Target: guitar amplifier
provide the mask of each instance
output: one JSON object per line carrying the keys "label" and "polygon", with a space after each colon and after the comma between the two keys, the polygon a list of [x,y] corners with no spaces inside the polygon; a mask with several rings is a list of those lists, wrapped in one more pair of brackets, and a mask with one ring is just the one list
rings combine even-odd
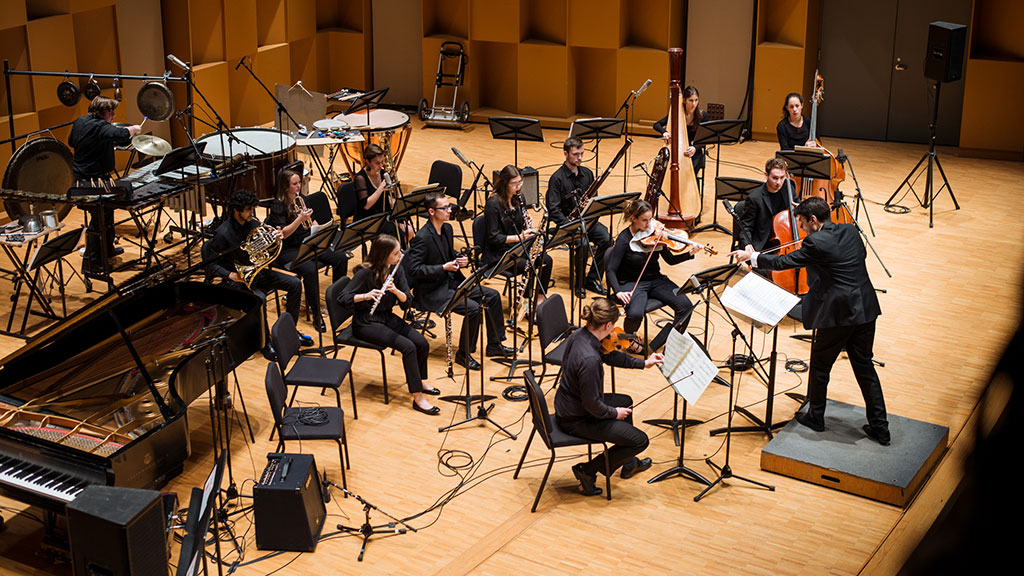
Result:
{"label": "guitar amplifier", "polygon": [[321,484],[313,456],[308,454],[286,454],[270,453],[263,474],[253,490],[255,531],[257,548],[261,550],[278,550],[310,552],[314,551],[326,518],[326,512]]}

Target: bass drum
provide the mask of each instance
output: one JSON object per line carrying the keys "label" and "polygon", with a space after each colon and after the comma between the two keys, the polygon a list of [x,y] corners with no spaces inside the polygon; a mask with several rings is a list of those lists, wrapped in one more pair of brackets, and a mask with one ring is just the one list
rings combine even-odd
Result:
{"label": "bass drum", "polygon": [[[0,186],[5,189],[20,190],[38,193],[66,196],[73,183],[73,154],[69,147],[62,142],[52,137],[40,137],[27,142],[17,149],[8,163]],[[36,202],[20,200],[4,199],[4,207],[9,217],[14,220],[24,215],[37,214],[46,210],[55,210],[62,221],[74,207],[68,203]]]}
{"label": "bass drum", "polygon": [[215,198],[221,198],[226,204],[232,190],[242,188],[252,190],[260,200],[272,199],[275,195],[276,180],[278,171],[296,160],[296,140],[286,133],[274,129],[252,128],[236,128],[223,133],[219,131],[204,135],[198,139],[197,143],[206,142],[204,157],[216,164],[224,163],[239,155],[248,156],[248,161],[257,168],[232,184],[222,183],[206,186],[206,193]]}

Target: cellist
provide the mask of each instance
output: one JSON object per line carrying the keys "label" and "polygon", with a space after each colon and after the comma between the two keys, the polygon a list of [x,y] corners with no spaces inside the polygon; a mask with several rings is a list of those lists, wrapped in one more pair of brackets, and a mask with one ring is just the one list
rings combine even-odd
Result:
{"label": "cellist", "polygon": [[789,200],[784,188],[788,171],[787,163],[781,158],[774,157],[765,162],[765,183],[751,191],[744,203],[739,215],[739,234],[740,244],[748,251],[762,251],[773,237],[773,217],[778,213],[789,208]]}

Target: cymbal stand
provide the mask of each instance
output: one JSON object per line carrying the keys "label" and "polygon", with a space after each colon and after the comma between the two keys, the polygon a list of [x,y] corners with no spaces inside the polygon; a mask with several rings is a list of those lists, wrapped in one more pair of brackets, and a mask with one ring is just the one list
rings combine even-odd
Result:
{"label": "cymbal stand", "polygon": [[[729,407],[728,405],[727,416],[725,463],[721,467],[714,463],[710,457],[705,460],[707,464],[719,472],[718,477],[693,499],[698,503],[710,490],[720,483],[724,484],[724,480],[733,478],[773,491],[775,490],[774,486],[766,484],[740,476],[734,474],[730,465],[732,418],[734,410],[735,368],[730,365]],[[737,337],[743,337],[741,330],[734,326],[732,333],[732,353],[735,357]]]}

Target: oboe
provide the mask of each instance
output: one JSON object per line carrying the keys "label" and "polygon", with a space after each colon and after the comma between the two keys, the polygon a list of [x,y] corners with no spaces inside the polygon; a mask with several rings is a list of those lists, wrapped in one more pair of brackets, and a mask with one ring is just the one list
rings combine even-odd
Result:
{"label": "oboe", "polygon": [[398,263],[397,262],[392,270],[385,280],[381,288],[382,292],[380,296],[374,299],[373,305],[370,310],[370,315],[374,314],[380,302],[386,293],[388,284],[392,282],[393,278],[399,267],[401,262],[401,257]]}

